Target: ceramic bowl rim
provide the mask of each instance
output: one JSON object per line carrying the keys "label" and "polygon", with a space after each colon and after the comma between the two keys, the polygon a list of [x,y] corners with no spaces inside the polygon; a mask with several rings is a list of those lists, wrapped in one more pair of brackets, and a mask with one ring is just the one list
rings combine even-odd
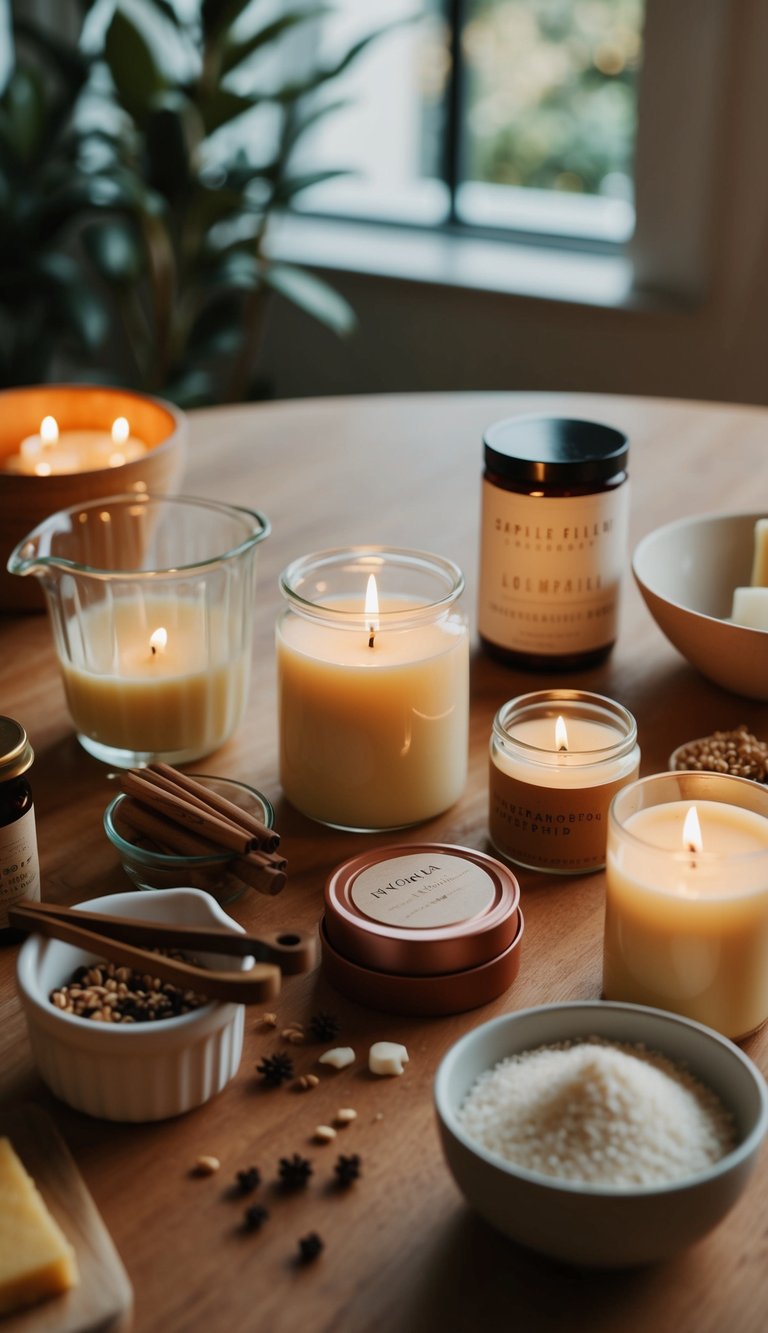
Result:
{"label": "ceramic bowl rim", "polygon": [[680,518],[659,526],[640,538],[634,549],[631,562],[633,574],[640,588],[667,605],[711,624],[762,637],[768,636],[768,631],[751,626],[739,625],[695,608],[662,591],[644,575],[640,573],[638,566],[650,546],[658,539],[678,529],[724,523],[733,520],[756,522],[766,514],[758,512],[739,511],[731,513],[714,512]]}
{"label": "ceramic bowl rim", "polygon": [[[768,1091],[765,1082],[753,1062],[728,1039],[702,1024],[664,1010],[625,1002],[586,1000],[536,1006],[502,1015],[467,1032],[450,1047],[438,1066],[434,1081],[434,1099],[438,1116],[444,1127],[463,1148],[485,1164],[513,1180],[519,1179],[553,1194],[563,1193],[607,1200],[627,1200],[669,1195],[706,1184],[738,1167],[756,1151],[768,1131]],[[760,1107],[755,1123],[743,1140],[716,1162],[702,1170],[667,1183],[644,1186],[613,1187],[551,1177],[511,1162],[485,1148],[469,1135],[458,1122],[455,1109],[448,1097],[448,1079],[467,1050],[488,1030],[513,1025],[518,1020],[535,1014],[572,1012],[585,1009],[598,1015],[609,1011],[646,1015],[665,1020],[671,1025],[694,1029],[708,1038],[742,1066],[757,1090]],[[567,1040],[568,1036],[553,1034],[548,1041]],[[642,1039],[636,1036],[625,1040],[636,1044]]]}

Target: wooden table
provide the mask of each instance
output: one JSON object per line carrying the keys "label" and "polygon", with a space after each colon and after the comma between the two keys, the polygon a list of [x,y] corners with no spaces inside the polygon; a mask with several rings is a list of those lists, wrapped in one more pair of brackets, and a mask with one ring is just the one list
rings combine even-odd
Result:
{"label": "wooden table", "polygon": [[[53,1113],[112,1234],[136,1290],[135,1328],[142,1333],[301,1333],[493,1329],[701,1333],[762,1333],[768,1319],[768,1250],[764,1202],[768,1188],[768,1153],[744,1197],[718,1231],[673,1262],[636,1273],[598,1275],[561,1269],[506,1242],[468,1210],[448,1174],[438,1144],[430,1090],[436,1066],[449,1045],[471,1026],[513,1008],[600,995],[603,875],[571,880],[521,873],[526,930],[520,976],[505,997],[472,1014],[424,1022],[370,1012],[336,995],[318,973],[286,981],[276,1007],[281,1025],[330,1008],[341,1020],[340,1040],[355,1047],[358,1064],[307,1093],[262,1089],[254,1063],[281,1044],[249,1015],[241,1073],[216,1100],[180,1120],[145,1126],[114,1125],[89,1119],[55,1102],[35,1074],[14,987],[12,948],[0,954],[0,1092],[5,1106],[29,1099]],[[306,401],[192,413],[192,450],[185,491],[261,507],[271,519],[274,533],[261,549],[250,712],[235,738],[201,767],[253,783],[273,798],[291,874],[287,890],[273,901],[253,894],[231,909],[246,927],[310,926],[319,918],[324,877],[331,867],[374,840],[315,827],[281,801],[277,775],[273,627],[278,608],[277,574],[294,556],[331,545],[386,541],[448,554],[465,569],[473,620],[483,427],[504,415],[538,409],[602,419],[629,432],[633,540],[674,516],[757,507],[768,445],[768,410],[587,395],[459,394]],[[128,886],[100,824],[111,789],[105,769],[81,750],[72,736],[46,616],[0,618],[0,711],[24,721],[37,754],[33,775],[45,897],[67,903]],[[768,735],[768,707],[731,697],[699,677],[662,638],[627,578],[620,640],[608,664],[567,679],[626,703],[638,719],[644,773],[661,770],[676,743],[743,722]],[[410,836],[486,847],[487,745],[493,714],[503,701],[540,683],[475,654],[472,662],[471,775],[460,803]],[[235,1171],[255,1163],[266,1178],[258,1196],[272,1216],[258,1235],[238,1231],[242,1205],[225,1196]],[[365,1071],[368,1044],[384,1038],[405,1042],[412,1058],[402,1079],[374,1080]],[[284,1199],[272,1189],[278,1158],[297,1151],[312,1157],[316,1171],[307,1193]],[[311,1131],[343,1104],[357,1108],[359,1119],[328,1147],[310,1146]],[[337,1152],[361,1154],[362,1179],[343,1196],[327,1189]],[[298,1238],[315,1229],[326,1240],[319,1262],[300,1270],[293,1261]],[[221,1157],[220,1175],[195,1180],[189,1170],[201,1152]],[[768,1027],[744,1046],[768,1070]],[[298,1073],[311,1069],[321,1046],[293,1047]]]}

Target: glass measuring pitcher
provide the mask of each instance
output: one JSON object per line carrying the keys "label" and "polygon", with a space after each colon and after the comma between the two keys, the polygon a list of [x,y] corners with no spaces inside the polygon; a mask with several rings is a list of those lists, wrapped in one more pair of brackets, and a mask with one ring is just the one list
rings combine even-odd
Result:
{"label": "glass measuring pitcher", "polygon": [[211,753],[229,737],[242,718],[248,696],[257,546],[270,532],[269,520],[256,511],[198,498],[120,495],[71,507],[50,516],[17,545],[7,564],[11,573],[37,576],[45,593],[70,713],[81,744],[93,756],[116,767],[132,767],[158,760],[179,764]]}

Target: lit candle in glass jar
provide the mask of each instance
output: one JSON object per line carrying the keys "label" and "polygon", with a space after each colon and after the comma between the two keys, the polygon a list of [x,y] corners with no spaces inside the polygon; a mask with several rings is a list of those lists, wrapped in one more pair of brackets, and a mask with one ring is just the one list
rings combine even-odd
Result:
{"label": "lit candle in glass jar", "polygon": [[306,816],[334,826],[363,830],[392,828],[417,823],[444,811],[460,797],[467,776],[469,639],[466,621],[457,606],[464,578],[452,562],[418,552],[355,548],[321,553],[294,562],[282,575],[281,588],[289,604],[277,625],[277,653],[281,782],[287,798]]}
{"label": "lit candle in glass jar", "polygon": [[634,718],[624,707],[608,698],[576,690],[548,690],[521,696],[503,705],[494,719],[490,750],[489,831],[494,846],[505,857],[529,868],[559,873],[584,873],[601,868],[605,862],[608,808],[615,792],[637,776],[640,758]]}
{"label": "lit candle in glass jar", "polygon": [[605,998],[640,1003],[678,1012],[733,1037],[744,1036],[768,1018],[768,792],[757,783],[724,775],[694,772],[656,775],[628,786],[614,801],[609,820],[603,979]]}

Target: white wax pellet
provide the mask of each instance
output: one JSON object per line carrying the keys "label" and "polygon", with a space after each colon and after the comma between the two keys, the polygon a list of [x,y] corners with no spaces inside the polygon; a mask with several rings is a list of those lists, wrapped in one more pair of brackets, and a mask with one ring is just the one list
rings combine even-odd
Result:
{"label": "white wax pellet", "polygon": [[731,619],[737,625],[764,630],[768,629],[768,586],[756,586],[752,587],[738,587],[734,589]]}
{"label": "white wax pellet", "polygon": [[407,1049],[402,1044],[382,1041],[372,1044],[369,1053],[369,1069],[371,1073],[378,1075],[399,1075],[403,1073],[404,1066],[409,1060]]}
{"label": "white wax pellet", "polygon": [[356,1057],[353,1049],[349,1047],[338,1047],[327,1051],[319,1057],[319,1063],[330,1065],[337,1069],[341,1069],[353,1063]]}

